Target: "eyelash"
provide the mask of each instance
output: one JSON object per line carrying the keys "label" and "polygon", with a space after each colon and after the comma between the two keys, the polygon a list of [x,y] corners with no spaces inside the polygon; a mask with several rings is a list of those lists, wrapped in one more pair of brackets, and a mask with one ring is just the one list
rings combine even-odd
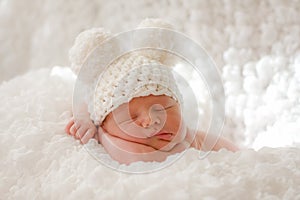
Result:
{"label": "eyelash", "polygon": [[153,109],[156,111],[161,111],[166,110],[173,107],[173,105],[171,106],[164,107],[164,109]]}
{"label": "eyelash", "polygon": [[[154,109],[154,111],[161,111],[169,109],[175,106],[173,105],[165,107],[162,109]],[[139,116],[134,115],[131,117],[132,118],[125,121],[123,122],[136,121],[138,117]]]}
{"label": "eyelash", "polygon": [[133,122],[137,120],[137,117],[133,117],[131,118],[123,121],[120,123],[129,123]]}

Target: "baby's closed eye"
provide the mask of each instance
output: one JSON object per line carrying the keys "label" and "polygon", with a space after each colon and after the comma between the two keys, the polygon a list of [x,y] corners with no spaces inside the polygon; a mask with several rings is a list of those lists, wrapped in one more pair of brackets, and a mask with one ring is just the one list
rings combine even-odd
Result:
{"label": "baby's closed eye", "polygon": [[172,105],[163,105],[165,106],[158,104],[157,104],[153,106],[153,110],[156,111],[163,111],[171,108],[175,106],[176,105],[170,104]]}

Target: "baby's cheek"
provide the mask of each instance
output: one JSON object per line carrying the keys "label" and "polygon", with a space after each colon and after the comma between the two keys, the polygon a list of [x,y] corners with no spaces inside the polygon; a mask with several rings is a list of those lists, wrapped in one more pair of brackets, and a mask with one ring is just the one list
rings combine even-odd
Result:
{"label": "baby's cheek", "polygon": [[174,131],[177,132],[180,126],[181,121],[181,117],[175,114],[173,115],[168,115],[168,117],[166,121],[166,125]]}
{"label": "baby's cheek", "polygon": [[116,127],[113,119],[109,118],[108,118],[103,122],[102,127],[106,132],[114,132],[116,131],[115,128]]}

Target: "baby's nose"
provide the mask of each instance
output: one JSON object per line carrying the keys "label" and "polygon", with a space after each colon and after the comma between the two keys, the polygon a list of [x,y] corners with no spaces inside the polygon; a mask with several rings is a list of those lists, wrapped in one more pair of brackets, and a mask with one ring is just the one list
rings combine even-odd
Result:
{"label": "baby's nose", "polygon": [[144,129],[145,128],[149,127],[155,124],[159,124],[160,122],[160,120],[158,116],[150,113],[150,112],[148,113],[143,115],[141,121],[141,125]]}

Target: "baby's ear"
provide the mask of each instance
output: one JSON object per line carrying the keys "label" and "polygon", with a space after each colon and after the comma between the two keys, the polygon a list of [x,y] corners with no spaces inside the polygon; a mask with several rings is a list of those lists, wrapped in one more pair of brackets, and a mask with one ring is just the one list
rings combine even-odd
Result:
{"label": "baby's ear", "polygon": [[108,31],[102,28],[91,28],[93,29],[86,30],[82,32],[77,36],[73,45],[69,51],[69,60],[71,64],[71,68],[75,74],[79,73],[80,69],[86,58],[91,52],[94,49],[98,46],[104,41],[110,37],[111,37],[111,33]]}

